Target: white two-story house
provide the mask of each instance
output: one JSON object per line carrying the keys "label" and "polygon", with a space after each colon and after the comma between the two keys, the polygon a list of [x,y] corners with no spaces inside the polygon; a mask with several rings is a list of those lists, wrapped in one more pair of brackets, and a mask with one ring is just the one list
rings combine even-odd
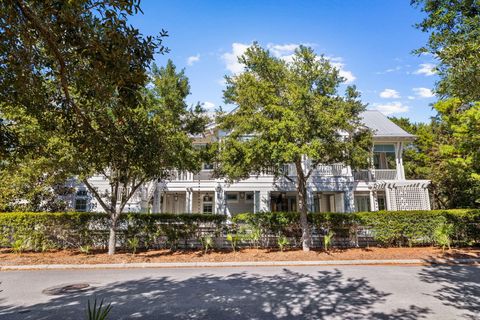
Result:
{"label": "white two-story house", "polygon": [[[406,143],[416,138],[403,130],[378,111],[367,111],[362,114],[364,124],[374,132],[373,145],[373,167],[354,171],[348,166],[340,164],[318,166],[310,177],[308,183],[308,204],[311,212],[342,212],[392,210],[430,210],[430,204],[428,190],[429,180],[405,180],[402,152]],[[278,211],[297,211],[296,189],[293,183],[284,178],[276,178],[267,172],[229,185],[224,179],[215,178],[212,174],[214,168],[212,164],[204,164],[201,171],[197,173],[175,171],[169,180],[147,183],[131,200],[125,209],[129,211],[178,213],[210,213],[223,214],[231,216],[243,212]],[[101,208],[88,194],[83,186],[79,184],[76,196],[72,204],[76,210],[96,211]],[[195,139],[194,144],[201,146],[219,138],[218,133],[213,125],[203,136]],[[98,177],[92,177],[89,181],[101,190],[107,182]],[[294,179],[296,175],[294,165],[286,165],[288,174]]]}

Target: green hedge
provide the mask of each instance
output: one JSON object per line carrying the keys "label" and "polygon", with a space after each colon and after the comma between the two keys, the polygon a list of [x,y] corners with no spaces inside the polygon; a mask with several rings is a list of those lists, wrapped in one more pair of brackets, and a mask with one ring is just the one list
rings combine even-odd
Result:
{"label": "green hedge", "polygon": [[[480,210],[469,210],[460,209],[456,210],[410,211],[390,211],[347,213],[309,213],[308,218],[311,228],[317,235],[322,236],[332,230],[337,238],[350,238],[350,242],[358,244],[358,238],[362,236],[367,239],[369,234],[374,242],[387,246],[427,245],[435,244],[438,237],[437,233],[444,226],[448,226],[448,235],[454,244],[463,245],[471,245],[480,242]],[[251,213],[239,214],[233,218],[233,222],[246,224],[253,228],[260,228],[264,234],[268,233],[274,235],[291,237],[295,239],[301,236],[301,232],[299,228],[299,213],[275,213],[267,212],[265,213]],[[362,234],[360,231],[368,231]]]}
{"label": "green hedge", "polygon": [[[127,248],[133,238],[139,248],[157,248],[200,247],[207,237],[221,247],[227,246],[229,239],[238,239],[240,245],[270,247],[279,245],[279,239],[288,239],[290,246],[300,246],[301,232],[298,213],[287,212],[247,213],[236,215],[229,224],[225,215],[199,214],[154,214],[130,213],[122,215],[119,221],[117,241],[118,245]],[[480,210],[465,210],[461,210],[360,212],[362,213],[309,213],[308,220],[315,240],[313,246],[321,247],[324,235],[334,232],[334,245],[354,246],[377,243],[386,246],[404,246],[442,244],[441,239],[448,238],[448,242],[457,245],[472,245],[480,243]],[[79,248],[84,245],[93,248],[105,248],[107,244],[109,225],[110,221],[108,215],[99,213],[77,213],[73,212],[59,213],[0,213],[0,247],[20,247],[26,250],[43,250],[53,248]]]}
{"label": "green hedge", "polygon": [[[78,248],[84,246],[89,246],[93,248],[101,248],[106,247],[110,220],[107,214],[99,213],[72,212],[58,213],[14,212],[12,213],[0,213],[0,246],[7,247],[21,246],[27,250],[44,250],[52,248]],[[154,247],[168,247],[174,249],[192,239],[199,239],[205,231],[214,236],[220,234],[227,218],[221,215],[197,214],[155,214],[129,213],[121,215],[118,224],[117,242],[120,246],[127,247],[127,239],[138,238],[139,247],[149,248]]]}

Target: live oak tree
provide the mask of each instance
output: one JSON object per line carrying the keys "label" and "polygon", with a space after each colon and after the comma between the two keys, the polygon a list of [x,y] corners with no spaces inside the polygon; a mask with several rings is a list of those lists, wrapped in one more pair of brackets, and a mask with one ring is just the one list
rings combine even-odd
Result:
{"label": "live oak tree", "polygon": [[461,207],[480,206],[480,200],[478,196],[480,189],[480,168],[478,164],[480,159],[480,77],[480,0],[413,0],[412,4],[420,8],[426,15],[425,19],[416,26],[423,31],[429,33],[429,38],[427,44],[415,52],[420,53],[430,53],[438,62],[436,69],[440,78],[435,89],[441,100],[433,105],[438,114],[432,123],[441,130],[435,130],[437,136],[430,147],[434,150],[438,150],[435,154],[441,161],[442,166],[436,166],[432,171],[432,180],[437,177],[443,178],[441,188],[447,191],[460,189],[458,195],[453,195],[445,200],[446,205],[455,205]]}
{"label": "live oak tree", "polygon": [[429,53],[439,62],[437,68],[440,78],[436,90],[442,97],[449,96],[454,96],[464,101],[480,101],[480,1],[476,0],[411,0],[412,4],[422,10],[426,15],[425,19],[416,25],[423,32],[429,33],[429,38],[427,44],[415,52],[420,53]]}
{"label": "live oak tree", "polygon": [[[192,136],[203,131],[206,120],[199,105],[190,109],[184,100],[191,90],[183,71],[178,72],[170,59],[165,68],[153,67],[151,88],[144,91],[137,99],[138,103],[134,106],[117,104],[104,106],[96,117],[101,125],[101,139],[95,140],[96,134],[92,133],[82,145],[82,149],[77,154],[80,171],[79,176],[105,212],[109,213],[111,219],[109,243],[109,254],[115,253],[116,233],[118,219],[125,209],[126,205],[144,183],[169,178],[169,171],[174,169],[194,171],[200,167],[200,157],[192,144]],[[108,181],[110,188],[105,190],[98,189],[87,180],[93,175],[99,175]],[[108,146],[102,141],[108,140]]]}
{"label": "live oak tree", "polygon": [[[227,87],[224,93],[225,102],[238,106],[230,113],[219,115],[219,126],[229,134],[220,143],[218,174],[224,176],[233,181],[247,178],[251,174],[258,174],[265,170],[271,170],[277,178],[289,180],[295,184],[297,191],[297,206],[300,213],[303,249],[308,252],[311,242],[311,237],[307,221],[307,182],[317,166],[321,164],[332,164],[340,162],[355,165],[366,162],[371,146],[371,134],[361,123],[360,113],[365,110],[365,105],[359,100],[359,94],[354,87],[347,87],[343,96],[339,94],[339,86],[345,81],[324,56],[317,56],[312,49],[302,46],[296,50],[291,63],[277,58],[255,43],[238,60],[245,67],[242,73],[226,77]],[[296,171],[296,177],[289,176],[284,169],[286,164],[294,164]]]}
{"label": "live oak tree", "polygon": [[56,212],[66,210],[68,205],[64,197],[70,195],[74,190],[65,184],[71,173],[68,169],[73,153],[70,145],[61,138],[57,136],[55,132],[42,130],[35,118],[20,108],[15,108],[0,104],[0,109],[3,115],[9,122],[9,131],[15,138],[15,145],[14,149],[9,145],[10,150],[9,157],[2,157],[0,164],[0,212],[5,211],[52,211]]}
{"label": "live oak tree", "polygon": [[[161,39],[168,34],[162,30],[158,36],[144,36],[135,28],[128,24],[128,17],[140,11],[139,0],[82,0],[74,1],[52,0],[0,0],[0,101],[12,107],[25,109],[29,115],[36,117],[40,126],[47,130],[55,127],[70,133],[75,131],[79,137],[84,132],[98,131],[92,115],[95,111],[95,101],[111,101],[115,99],[135,99],[137,90],[142,89],[147,80],[146,70],[152,62],[154,53],[166,51]],[[0,114],[0,135],[7,138],[0,144],[2,156],[8,156],[15,146],[15,137],[9,128],[9,122]],[[54,113],[58,121],[52,122],[51,118],[44,117],[44,113]]]}
{"label": "live oak tree", "polygon": [[[199,159],[192,148],[190,135],[200,131],[204,122],[200,108],[188,109],[183,99],[189,92],[188,81],[182,72],[177,72],[171,62],[164,68],[154,70],[151,76],[148,71],[155,54],[166,52],[161,40],[167,33],[163,31],[156,37],[144,36],[128,22],[128,17],[140,11],[139,0],[85,0],[73,1],[51,0],[6,0],[0,2],[0,112],[0,135],[10,138],[7,142],[2,141],[2,163],[12,163],[13,156],[26,163],[26,156],[49,158],[53,154],[19,138],[16,127],[29,124],[28,116],[33,118],[38,129],[49,139],[57,139],[64,147],[52,158],[44,172],[65,172],[82,180],[111,218],[109,253],[115,253],[115,236],[118,220],[127,202],[145,181],[164,178],[170,168],[195,170]],[[88,182],[88,177],[102,173],[109,186],[108,190],[98,190]],[[9,117],[7,107],[25,114],[24,119]]]}

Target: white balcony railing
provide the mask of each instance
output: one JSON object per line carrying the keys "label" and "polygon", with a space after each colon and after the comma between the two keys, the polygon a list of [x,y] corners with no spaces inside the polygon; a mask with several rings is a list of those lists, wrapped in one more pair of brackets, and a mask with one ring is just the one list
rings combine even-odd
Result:
{"label": "white balcony railing", "polygon": [[200,181],[210,180],[214,180],[213,174],[213,170],[202,170],[198,173],[194,174],[190,172],[177,170],[172,170],[170,173],[170,181],[195,181],[202,180]]}
{"label": "white balcony railing", "polygon": [[319,165],[315,168],[315,172],[313,174],[317,176],[342,176],[346,174],[346,168],[347,167],[342,164],[335,164],[331,165]]}
{"label": "white balcony railing", "polygon": [[397,178],[397,170],[395,169],[373,169],[371,170],[365,169],[361,170],[356,170],[353,172],[353,176],[355,180],[360,181],[383,180],[396,180]]}
{"label": "white balcony railing", "polygon": [[353,174],[354,180],[359,181],[367,181],[371,180],[371,174],[370,170],[364,169],[362,170],[357,170],[353,171]]}
{"label": "white balcony railing", "polygon": [[374,169],[373,171],[374,179],[377,180],[396,180],[397,178],[397,170],[395,169]]}

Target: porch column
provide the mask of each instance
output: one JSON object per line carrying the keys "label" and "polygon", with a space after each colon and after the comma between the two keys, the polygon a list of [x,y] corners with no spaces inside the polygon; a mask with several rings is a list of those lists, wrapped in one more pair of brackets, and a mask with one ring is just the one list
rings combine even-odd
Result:
{"label": "porch column", "polygon": [[431,210],[431,208],[429,194],[428,188],[425,187],[423,191],[424,193],[424,203],[423,205],[425,210]]}
{"label": "porch column", "polygon": [[225,214],[225,204],[224,206],[225,193],[223,189],[220,184],[218,184],[214,192],[214,200],[213,213],[216,214]]}
{"label": "porch column", "polygon": [[307,186],[307,199],[306,199],[308,211],[310,212],[314,212],[314,194],[312,190],[312,188]]}
{"label": "porch column", "polygon": [[254,191],[254,202],[253,211],[254,213],[258,213],[260,210],[260,191]]}
{"label": "porch column", "polygon": [[166,192],[162,192],[163,204],[162,202],[161,208],[162,206],[161,210],[161,213],[165,213],[167,210],[166,211],[167,205],[167,196]]}
{"label": "porch column", "polygon": [[185,204],[186,212],[188,213],[192,213],[193,205],[193,194],[192,190],[188,189],[186,191]]}
{"label": "porch column", "polygon": [[370,190],[369,193],[370,207],[370,211],[378,211],[378,207],[377,192],[372,190]]}
{"label": "porch column", "polygon": [[385,188],[385,194],[386,206],[386,210],[388,211],[392,210],[392,204],[391,206],[390,192],[391,192],[389,187],[387,185]]}
{"label": "porch column", "polygon": [[266,212],[271,210],[270,205],[270,192],[261,190],[259,193],[259,211],[262,212]]}
{"label": "porch column", "polygon": [[152,213],[159,213],[161,209],[160,210],[161,198],[161,192],[158,185],[157,185],[155,190],[154,192],[152,209]]}
{"label": "porch column", "polygon": [[405,178],[403,163],[402,157],[403,149],[403,143],[401,142],[399,142],[395,144],[396,167],[397,179],[398,180],[404,180]]}

